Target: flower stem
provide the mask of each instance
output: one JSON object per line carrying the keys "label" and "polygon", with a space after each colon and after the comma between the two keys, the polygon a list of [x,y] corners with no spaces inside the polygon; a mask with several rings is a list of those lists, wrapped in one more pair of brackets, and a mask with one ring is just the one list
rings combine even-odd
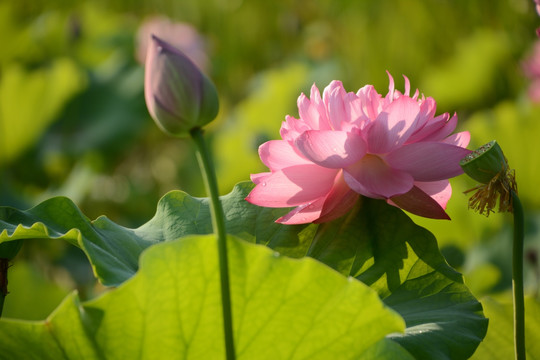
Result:
{"label": "flower stem", "polygon": [[222,302],[223,320],[225,341],[226,359],[231,360],[235,359],[232,319],[231,301],[229,279],[226,235],[224,215],[219,196],[216,177],[211,156],[203,136],[203,132],[201,128],[198,127],[191,129],[190,134],[197,147],[197,155],[205,183],[206,189],[210,198],[210,205],[212,216],[212,223],[214,231],[217,235],[220,276]]}
{"label": "flower stem", "polygon": [[8,281],[7,276],[7,274],[9,266],[9,259],[4,258],[0,258],[0,318],[2,315],[5,299],[8,293],[7,286]]}
{"label": "flower stem", "polygon": [[516,192],[511,191],[513,205],[514,223],[513,248],[512,275],[514,311],[514,334],[515,356],[516,360],[523,360],[526,358],[525,345],[525,327],[524,304],[523,275],[524,221],[523,209]]}

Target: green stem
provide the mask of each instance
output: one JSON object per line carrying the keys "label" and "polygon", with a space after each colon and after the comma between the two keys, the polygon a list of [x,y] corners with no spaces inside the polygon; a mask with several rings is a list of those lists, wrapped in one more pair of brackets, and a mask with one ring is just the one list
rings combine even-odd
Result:
{"label": "green stem", "polygon": [[194,128],[190,132],[192,138],[196,144],[197,148],[197,155],[205,183],[206,189],[210,197],[213,229],[217,234],[220,275],[224,332],[225,338],[226,359],[231,360],[235,359],[232,319],[231,301],[229,279],[226,235],[224,215],[219,196],[216,177],[210,153],[206,145],[201,128]]}
{"label": "green stem", "polygon": [[525,329],[523,275],[524,220],[523,209],[521,203],[516,193],[512,191],[513,210],[514,218],[513,251],[512,271],[513,281],[514,323],[514,333],[515,359],[522,360],[526,359],[525,344]]}
{"label": "green stem", "polygon": [[5,258],[0,258],[0,318],[2,315],[5,299],[8,293],[7,284],[8,284],[8,280],[7,276],[9,265],[9,259]]}

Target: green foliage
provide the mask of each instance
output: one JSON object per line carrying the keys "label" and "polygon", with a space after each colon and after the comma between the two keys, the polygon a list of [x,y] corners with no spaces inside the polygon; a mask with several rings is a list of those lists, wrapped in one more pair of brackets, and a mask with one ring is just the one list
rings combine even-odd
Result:
{"label": "green foliage", "polygon": [[[490,319],[490,329],[485,339],[480,345],[472,358],[476,360],[497,360],[510,359],[514,357],[513,332],[513,318],[512,303],[510,299],[502,299],[498,300],[487,296],[482,302],[486,316]],[[531,298],[525,298],[525,305],[526,347],[527,355],[527,359],[540,359],[540,305],[537,299]]]}
{"label": "green foliage", "polygon": [[294,110],[296,98],[299,96],[298,89],[303,88],[306,84],[308,69],[304,64],[296,63],[279,70],[269,71],[260,75],[254,85],[250,96],[238,104],[229,120],[214,136],[213,148],[220,151],[215,151],[215,157],[218,164],[217,174],[220,186],[220,193],[227,193],[238,182],[246,179],[246,174],[264,171],[264,166],[260,161],[258,154],[258,146],[264,142],[279,136],[279,127],[286,115]]}
{"label": "green foliage", "polygon": [[[216,243],[214,236],[189,237],[152,247],[141,257],[141,270],[129,281],[95,300],[80,304],[75,294],[69,296],[49,318],[42,322],[19,322],[5,319],[0,322],[0,358],[85,359],[165,358],[170,359],[209,359],[221,357],[224,350]],[[401,318],[382,304],[376,293],[360,282],[344,278],[327,267],[309,258],[295,260],[279,256],[266,247],[253,245],[231,238],[229,243],[235,340],[238,359],[267,359],[288,358],[292,359],[365,358],[365,352],[380,351],[395,345],[379,342],[386,334],[403,331],[404,324]]]}
{"label": "green foliage", "polygon": [[5,72],[0,81],[0,130],[0,165],[14,159],[36,141],[51,122],[55,119],[67,100],[84,87],[83,75],[74,63],[68,59],[58,59],[49,67],[32,71],[26,71],[19,65],[10,65],[1,70]]}
{"label": "green foliage", "polygon": [[55,309],[65,296],[69,294],[70,290],[65,286],[61,286],[52,280],[46,278],[46,275],[39,272],[35,265],[24,261],[17,261],[9,270],[8,276],[9,280],[9,294],[6,299],[2,316],[6,318],[13,318],[25,320],[43,320]]}
{"label": "green foliage", "polygon": [[4,259],[11,260],[16,256],[23,244],[23,241],[18,241],[17,239],[17,241],[2,243],[0,246],[0,259]]}
{"label": "green foliage", "polygon": [[420,87],[424,93],[436,99],[439,108],[448,111],[456,111],[456,109],[470,108],[475,106],[488,104],[495,101],[500,94],[498,87],[503,86],[505,79],[505,66],[512,61],[513,51],[506,33],[485,29],[481,29],[459,42],[456,46],[455,53],[441,65],[428,68],[425,73],[423,83]]}
{"label": "green foliage", "polygon": [[[238,184],[233,192],[222,198],[228,233],[247,241],[268,246],[283,255],[294,257],[312,257],[330,266],[345,276],[353,276],[376,290],[385,303],[402,315],[407,325],[406,334],[388,337],[417,358],[432,357],[443,359],[457,359],[470,356],[485,334],[487,322],[483,317],[481,307],[463,284],[461,275],[448,266],[439,252],[435,238],[429,232],[417,226],[400,210],[381,201],[362,199],[358,208],[348,216],[323,225],[286,226],[272,222],[285,210],[255,207],[243,200],[252,187],[249,183]],[[25,212],[10,208],[2,208],[0,223],[5,230],[0,234],[0,241],[30,238],[61,238],[79,246],[84,250],[92,263],[97,275],[107,285],[118,285],[132,277],[138,269],[137,261],[141,252],[150,245],[194,234],[207,234],[211,232],[208,199],[195,198],[178,191],[167,194],[159,203],[156,215],[149,222],[136,229],[123,228],[102,216],[91,223],[72,202],[64,198],[53,198]],[[232,268],[231,273],[246,271],[243,267]]]}

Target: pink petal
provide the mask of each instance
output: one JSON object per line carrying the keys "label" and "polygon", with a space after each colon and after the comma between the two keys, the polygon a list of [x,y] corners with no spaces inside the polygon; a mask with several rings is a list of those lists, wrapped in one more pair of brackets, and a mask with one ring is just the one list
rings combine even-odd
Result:
{"label": "pink petal", "polygon": [[392,168],[409,173],[417,181],[436,181],[450,178],[464,173],[458,162],[471,151],[457,146],[439,142],[422,142],[412,144],[405,145],[385,156],[385,159]]}
{"label": "pink petal", "polygon": [[282,124],[280,130],[280,134],[283,140],[291,142],[295,140],[300,134],[307,130],[311,130],[311,127],[301,119],[297,119],[291,116],[287,115],[284,122]]}
{"label": "pink petal", "polygon": [[288,141],[281,140],[272,140],[262,144],[259,148],[259,155],[262,161],[267,167],[273,171],[276,171],[291,166],[303,164],[310,164],[311,162],[298,154]]}
{"label": "pink petal", "polygon": [[[311,102],[309,98],[303,93],[298,97],[297,103],[298,111],[300,118],[304,120],[306,123],[310,123],[315,116],[318,117],[319,115],[316,111],[317,110],[313,107],[311,107]],[[319,122],[317,121],[313,121],[314,124]],[[315,110],[313,113],[311,110]]]}
{"label": "pink petal", "polygon": [[361,107],[363,114],[371,120],[375,120],[378,115],[380,111],[381,95],[376,92],[375,88],[371,85],[366,85],[357,92],[357,96],[361,101]]}
{"label": "pink petal", "polygon": [[296,206],[311,202],[328,193],[331,189],[337,174],[337,170],[324,168],[314,164],[301,165],[285,168],[275,172],[258,183],[246,198],[247,201],[256,205],[268,207],[283,207]]}
{"label": "pink petal", "polygon": [[394,99],[395,88],[394,81],[393,77],[391,75],[388,70],[386,71],[389,78],[389,91],[386,97],[391,103]]}
{"label": "pink petal", "polygon": [[413,185],[413,180],[412,176],[404,172],[394,169],[389,166],[380,158],[374,155],[366,155],[362,160],[346,168],[344,174],[345,182],[354,190],[362,195],[374,198],[386,198],[405,193],[410,190]]}
{"label": "pink petal", "polygon": [[318,88],[314,84],[311,89],[310,97],[312,105],[320,115],[318,126],[312,129],[325,130],[329,130],[331,129],[328,118],[327,113],[326,107],[322,99]]}
{"label": "pink petal", "polygon": [[[425,138],[424,137],[424,141],[439,141],[444,139],[450,135],[455,129],[457,125],[458,119],[457,114],[453,113],[455,114],[448,120],[444,123],[444,125],[437,130],[432,133]],[[464,146],[460,146],[462,147],[466,147],[466,145]],[[461,145],[453,144],[459,146]]]}
{"label": "pink petal", "polygon": [[323,102],[326,107],[328,107],[330,101],[330,96],[333,91],[337,89],[344,89],[343,86],[342,82],[338,80],[332,80],[328,86],[326,86],[323,92]]}
{"label": "pink petal", "polygon": [[251,174],[250,177],[251,181],[256,185],[262,182],[273,173],[269,172],[265,172],[263,173]]}
{"label": "pink petal", "polygon": [[420,109],[418,103],[414,100],[405,96],[401,96],[390,104],[380,113],[367,130],[367,135],[366,140],[368,144],[368,152],[379,154],[383,154],[391,151],[402,145],[416,129],[417,117]]}
{"label": "pink petal", "polygon": [[442,141],[442,142],[450,144],[461,147],[465,147],[468,146],[470,139],[470,134],[467,130],[463,132],[457,133],[450,136],[443,140]]}
{"label": "pink petal", "polygon": [[321,223],[331,221],[340,217],[349,212],[359,198],[359,194],[350,189],[342,176],[337,176],[334,185],[329,193],[324,197],[322,197],[310,203],[299,206],[275,222],[286,224],[300,224],[312,222],[317,223]]}
{"label": "pink petal", "polygon": [[337,169],[345,167],[361,159],[366,154],[366,144],[360,135],[342,131],[318,131],[307,131],[298,137],[295,144],[299,151],[308,159],[316,164],[324,167]]}
{"label": "pink petal", "polygon": [[435,200],[444,209],[446,209],[447,204],[452,194],[452,189],[450,184],[448,180],[440,180],[442,181],[428,182],[415,182],[415,186],[427,194]]}
{"label": "pink petal", "polygon": [[[362,102],[360,98],[353,92],[348,92],[345,97],[345,105],[346,115],[348,122],[352,124],[356,123],[356,127],[360,127],[360,123],[367,120],[365,115],[363,114],[362,107]],[[342,124],[342,131],[344,129]]]}
{"label": "pink petal", "polygon": [[420,111],[422,114],[423,117],[424,115],[427,119],[431,119],[434,117],[436,110],[436,102],[432,97],[428,97],[420,101]]}
{"label": "pink petal", "polygon": [[328,95],[325,89],[325,97],[326,95],[325,101],[327,102],[327,106],[330,124],[334,130],[341,130],[341,124],[351,121],[346,111],[345,104],[345,99],[347,94],[340,82],[333,81],[331,84],[337,84]]}
{"label": "pink petal", "polygon": [[412,143],[420,141],[438,141],[443,139],[449,135],[454,131],[457,124],[457,116],[455,115],[451,118],[449,118],[449,114],[445,113],[434,118],[425,124],[425,126],[411,136],[407,142],[408,143]]}
{"label": "pink petal", "polygon": [[301,224],[310,223],[316,221],[320,216],[324,201],[323,197],[312,202],[297,207],[285,215],[276,220],[276,222],[288,225]]}
{"label": "pink petal", "polygon": [[420,111],[417,117],[417,121],[415,125],[416,130],[412,134],[405,143],[409,143],[416,142],[411,139],[423,129],[432,121],[436,111],[436,103],[433,98],[429,97],[418,102],[420,107]]}
{"label": "pink petal", "polygon": [[404,81],[405,90],[404,93],[405,96],[409,96],[410,94],[410,82],[407,76],[403,75]]}
{"label": "pink petal", "polygon": [[325,106],[320,106],[320,95],[319,91],[314,84],[311,91],[311,100],[307,98],[304,94],[301,94],[297,102],[299,112],[299,116],[309,129],[330,129],[327,118]]}
{"label": "pink petal", "polygon": [[[331,221],[336,219],[344,215],[349,212],[359,199],[360,195],[353,190],[349,189],[349,191],[340,198],[332,196],[333,204],[336,208],[331,208],[330,205],[325,204],[323,207],[323,211],[319,218],[313,221],[315,223],[322,223]],[[338,204],[338,200],[340,200]]]}
{"label": "pink petal", "polygon": [[396,206],[402,208],[402,209],[419,216],[436,219],[450,219],[444,210],[437,201],[436,201],[415,185],[410,191],[404,194],[391,197],[388,203]]}
{"label": "pink petal", "polygon": [[347,213],[355,205],[360,195],[352,190],[345,181],[343,176],[338,176],[331,191],[326,197],[320,217],[313,222],[317,223],[321,223],[330,221],[338,218]]}

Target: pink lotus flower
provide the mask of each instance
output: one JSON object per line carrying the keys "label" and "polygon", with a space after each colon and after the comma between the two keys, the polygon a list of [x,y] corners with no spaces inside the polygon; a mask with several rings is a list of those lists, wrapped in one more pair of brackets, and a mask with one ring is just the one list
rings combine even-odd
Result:
{"label": "pink lotus flower", "polygon": [[431,218],[450,219],[444,210],[451,195],[451,188],[448,179],[463,173],[458,161],[471,152],[466,147],[470,139],[469,132],[462,132],[451,135],[457,124],[457,116],[446,113],[435,117],[436,104],[432,97],[419,96],[418,89],[411,98],[409,81],[405,76],[405,90],[403,94],[394,89],[394,82],[389,73],[390,86],[388,94],[384,97],[376,92],[372,85],[365,86],[356,93],[346,92],[341,82],[333,80],[324,90],[322,98],[316,85],[312,86],[310,100],[303,94],[298,98],[299,120],[288,115],[280,130],[282,140],[272,140],[260,145],[259,152],[262,161],[271,171],[250,176],[256,185],[246,199],[251,204],[268,207],[296,207],[277,221],[285,224],[318,223],[333,220],[347,213],[361,195],[372,198],[384,199],[391,204],[418,215]]}

